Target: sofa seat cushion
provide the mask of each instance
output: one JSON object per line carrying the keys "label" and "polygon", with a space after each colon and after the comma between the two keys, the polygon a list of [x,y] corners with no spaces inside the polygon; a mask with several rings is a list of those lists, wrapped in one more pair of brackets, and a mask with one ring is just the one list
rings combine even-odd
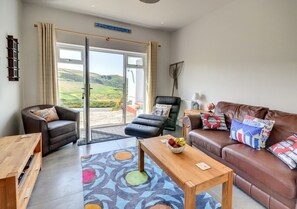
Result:
{"label": "sofa seat cushion", "polygon": [[189,139],[194,146],[198,148],[201,147],[216,155],[220,157],[222,156],[222,148],[228,145],[234,144],[238,143],[237,142],[229,138],[230,133],[226,131],[208,130],[196,129],[189,132]]}
{"label": "sofa seat cushion", "polygon": [[48,127],[49,133],[50,138],[54,138],[60,135],[74,131],[76,128],[76,121],[60,120],[56,120],[58,121],[53,121],[48,123]]}
{"label": "sofa seat cushion", "polygon": [[285,164],[272,154],[265,150],[256,150],[250,147],[243,144],[235,144],[223,148],[223,159],[251,177],[265,185],[266,185],[266,190],[271,190],[288,199],[292,199],[296,197],[296,190],[297,172],[289,169]]}

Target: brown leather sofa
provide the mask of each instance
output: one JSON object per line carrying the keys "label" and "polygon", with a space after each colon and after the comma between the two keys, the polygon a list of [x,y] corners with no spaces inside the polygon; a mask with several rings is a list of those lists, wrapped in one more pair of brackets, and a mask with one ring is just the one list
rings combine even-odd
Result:
{"label": "brown leather sofa", "polygon": [[79,111],[59,106],[55,106],[55,108],[59,117],[59,120],[48,122],[44,119],[36,115],[31,112],[32,111],[53,107],[53,105],[38,105],[34,106],[28,107],[22,110],[22,116],[24,128],[26,134],[33,133],[42,132],[42,155],[44,156],[57,149],[60,147],[65,145],[71,142],[76,143],[79,138],[80,129],[79,124]]}
{"label": "brown leather sofa", "polygon": [[[262,204],[267,208],[274,209],[297,208],[296,200],[297,194],[297,171],[291,169],[279,159],[265,149],[258,151],[246,145],[238,143],[229,138],[230,132],[228,131],[202,130],[201,127],[202,122],[199,115],[190,115],[183,118],[184,124],[189,129],[188,144],[197,148],[213,158],[228,166],[234,170],[234,184]],[[224,113],[227,125],[229,129],[233,118],[238,120],[243,121],[245,115],[250,115],[259,118],[273,120],[275,121],[274,127],[266,144],[266,148],[288,137],[297,132],[297,114],[293,114],[269,109],[265,107],[261,107],[238,104],[226,102],[219,102],[216,107],[215,113]]]}

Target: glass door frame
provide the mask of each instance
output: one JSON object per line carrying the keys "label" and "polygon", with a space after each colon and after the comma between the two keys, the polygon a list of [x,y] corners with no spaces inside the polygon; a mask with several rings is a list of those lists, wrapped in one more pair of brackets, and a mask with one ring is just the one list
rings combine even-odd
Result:
{"label": "glass door frame", "polygon": [[[130,68],[142,69],[146,72],[146,55],[143,53],[134,52],[118,50],[104,48],[96,47],[89,46],[88,50],[91,51],[114,54],[123,55],[123,78],[124,78],[122,95],[123,95],[122,117],[122,123],[116,124],[113,125],[123,125],[127,124],[127,93],[128,95],[127,88],[127,69]],[[143,61],[143,65],[141,66],[128,64],[128,58],[130,57],[137,57],[142,59]],[[144,73],[144,79],[145,81],[146,73]],[[143,91],[144,95],[145,93],[145,87]],[[144,104],[145,106],[145,102],[144,100]],[[145,101],[145,96],[144,99]]]}
{"label": "glass door frame", "polygon": [[[127,124],[127,98],[128,94],[127,83],[127,70],[130,68],[139,69],[143,69],[144,73],[144,82],[146,79],[147,72],[146,65],[146,55],[145,53],[126,51],[122,50],[118,50],[96,47],[89,46],[89,38],[85,37],[85,46],[81,45],[62,43],[60,42],[56,44],[57,50],[57,63],[73,64],[82,65],[83,71],[83,83],[82,87],[83,107],[83,124],[85,131],[85,140],[88,145],[91,141],[91,135],[90,112],[90,97],[91,89],[90,80],[89,57],[90,51],[95,51],[123,55],[123,89],[122,93],[123,97],[122,116],[122,123],[113,125]],[[60,58],[60,50],[62,49],[81,52],[81,58],[80,60],[64,58]],[[128,64],[128,57],[140,57],[143,61],[143,65],[138,65]],[[146,87],[146,83],[144,83],[143,95],[145,95]],[[143,99],[144,105],[143,103],[145,109],[145,96]]]}

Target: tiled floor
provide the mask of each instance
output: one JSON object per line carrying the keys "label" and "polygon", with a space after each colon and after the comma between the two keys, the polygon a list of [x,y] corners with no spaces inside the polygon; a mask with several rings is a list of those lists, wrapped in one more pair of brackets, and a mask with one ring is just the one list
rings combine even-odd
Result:
{"label": "tiled floor", "polygon": [[[137,142],[135,138],[128,138],[120,140],[105,142],[78,147],[76,144],[70,144],[55,152],[43,158],[43,168],[39,176],[29,203],[28,209],[83,209],[83,190],[81,180],[81,171],[80,156],[84,155],[110,151],[124,148],[132,146],[136,146]],[[238,209],[262,209],[263,207],[240,190],[234,186],[233,195],[233,208]],[[221,194],[221,187],[219,186],[207,191],[220,202]]]}

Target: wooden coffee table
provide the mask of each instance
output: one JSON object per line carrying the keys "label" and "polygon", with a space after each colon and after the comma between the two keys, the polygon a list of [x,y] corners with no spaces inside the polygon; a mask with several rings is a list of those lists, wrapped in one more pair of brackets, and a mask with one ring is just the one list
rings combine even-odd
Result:
{"label": "wooden coffee table", "polygon": [[[233,176],[233,170],[190,146],[186,145],[185,150],[179,154],[174,154],[168,149],[167,144],[162,143],[160,140],[164,139],[168,139],[173,136],[168,135],[139,140],[139,156],[138,163],[139,171],[144,172],[144,152],[164,170],[171,179],[185,192],[185,198],[184,209],[194,209],[196,206],[196,195],[217,185],[222,184],[222,209],[232,209],[232,198]],[[202,170],[195,165],[201,162],[208,164],[211,168],[207,170]]]}

